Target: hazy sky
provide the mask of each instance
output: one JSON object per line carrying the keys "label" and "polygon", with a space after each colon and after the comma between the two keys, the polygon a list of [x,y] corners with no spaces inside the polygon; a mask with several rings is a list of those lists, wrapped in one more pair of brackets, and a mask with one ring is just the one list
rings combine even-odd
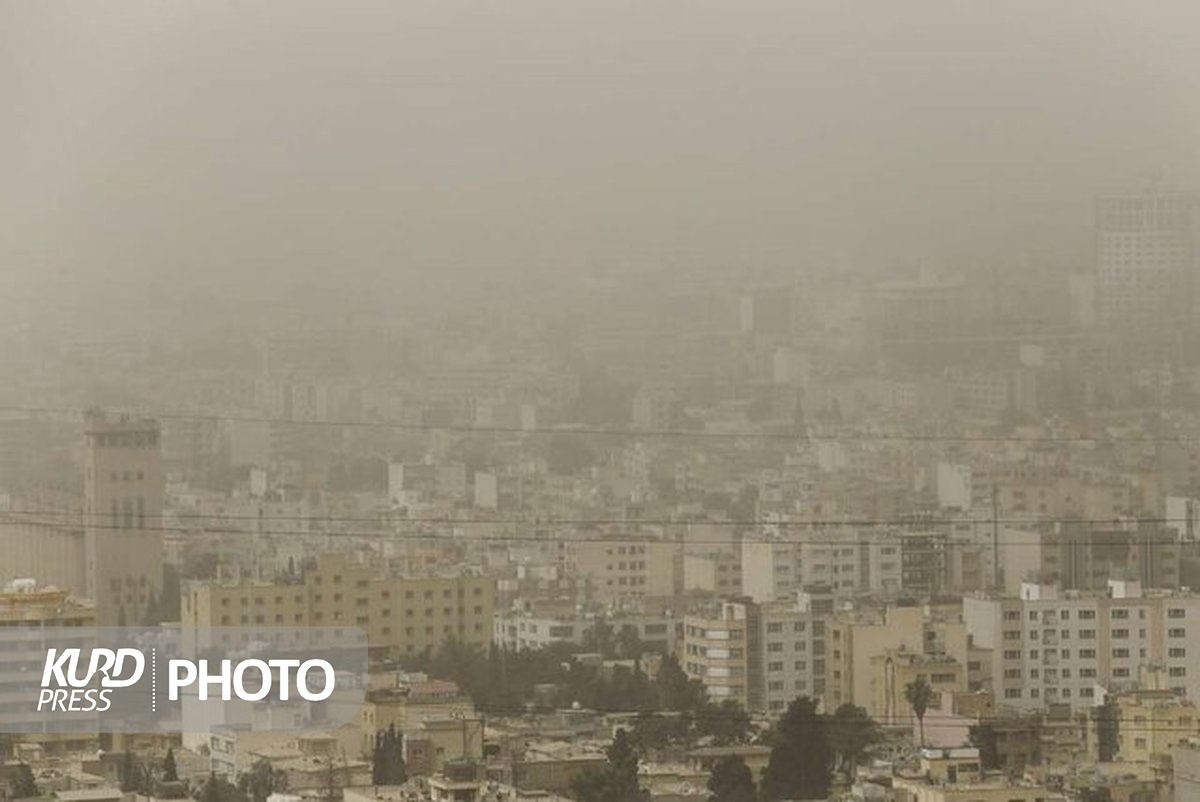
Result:
{"label": "hazy sky", "polygon": [[804,265],[841,254],[881,267],[924,259],[1049,247],[1069,256],[1085,246],[1092,193],[1139,186],[1155,172],[1179,186],[1196,187],[1200,150],[1200,5],[1193,0],[1016,2],[588,0],[392,1],[233,0],[229,2],[0,0],[0,176],[0,290],[84,288],[84,297],[145,301],[150,278],[161,293],[206,289],[216,295],[343,281],[371,296],[397,276],[421,276],[451,266],[502,277],[636,259],[705,266]]}

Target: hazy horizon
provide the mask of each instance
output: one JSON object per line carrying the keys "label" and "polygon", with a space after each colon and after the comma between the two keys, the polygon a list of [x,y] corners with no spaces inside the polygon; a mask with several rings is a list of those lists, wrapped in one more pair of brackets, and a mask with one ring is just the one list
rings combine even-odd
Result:
{"label": "hazy horizon", "polygon": [[1094,194],[1138,189],[1153,178],[1195,189],[1200,141],[1200,73],[1187,64],[1200,9],[1185,3],[1028,4],[661,3],[437,2],[329,4],[237,1],[217,4],[112,3],[96,6],[56,3],[0,3],[0,99],[15,113],[0,133],[6,226],[0,244],[9,298],[95,303],[138,309],[163,298],[277,298],[289,304],[340,286],[357,298],[415,291],[445,271],[517,287],[608,265],[661,264],[678,271],[804,270],[817,263],[880,271],[921,262],[936,266],[1003,265],[1032,252],[1065,269],[1084,269]]}

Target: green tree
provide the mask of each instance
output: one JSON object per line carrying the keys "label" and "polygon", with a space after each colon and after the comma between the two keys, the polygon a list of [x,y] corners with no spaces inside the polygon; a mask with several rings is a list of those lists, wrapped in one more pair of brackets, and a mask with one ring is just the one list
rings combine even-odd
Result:
{"label": "green tree", "polygon": [[969,742],[978,749],[980,754],[980,762],[982,770],[995,770],[1000,768],[1000,762],[995,728],[990,724],[983,723],[969,726]]}
{"label": "green tree", "polygon": [[245,802],[245,796],[235,787],[227,781],[217,777],[213,772],[201,788],[199,796],[199,802]]}
{"label": "green tree", "polygon": [[126,750],[123,755],[121,766],[119,770],[120,788],[123,793],[133,793],[139,791],[143,785],[141,776],[142,770],[140,763],[130,751]]}
{"label": "green tree", "polygon": [[919,676],[905,685],[904,695],[918,721],[921,747],[925,746],[925,739],[923,725],[925,715],[929,705],[933,698],[933,690],[926,680]]}
{"label": "green tree", "polygon": [[656,677],[656,683],[662,708],[671,711],[694,711],[699,709],[704,701],[704,690],[702,684],[697,680],[690,679],[683,670],[676,656],[672,654],[663,658]]}
{"label": "green tree", "polygon": [[838,765],[851,769],[859,763],[868,747],[879,740],[879,731],[876,724],[863,708],[846,702],[837,708],[829,719],[829,744],[837,758]]}
{"label": "green tree", "polygon": [[615,657],[615,643],[613,626],[603,619],[599,619],[583,632],[581,643],[584,651],[600,654],[607,659]]}
{"label": "green tree", "polygon": [[732,755],[719,759],[713,766],[707,786],[713,795],[712,802],[756,802],[757,794],[751,771],[740,756]]}
{"label": "green tree", "polygon": [[775,728],[771,753],[762,779],[761,790],[764,802],[774,802],[778,800],[805,800],[826,798],[830,787],[830,750],[825,719],[817,713],[817,702],[807,697],[799,697],[793,700]]}
{"label": "green tree", "polygon": [[691,715],[686,713],[647,713],[639,716],[634,722],[631,737],[635,744],[644,751],[657,750],[675,745],[687,743],[694,740],[692,730],[693,721]]}
{"label": "green tree", "polygon": [[162,764],[162,780],[165,782],[178,782],[179,779],[175,757],[173,749],[169,747]]}
{"label": "green tree", "polygon": [[700,736],[712,737],[716,745],[727,745],[745,741],[749,733],[750,721],[749,716],[735,700],[726,699],[717,704],[705,701],[696,713],[697,729]]}
{"label": "green tree", "polygon": [[243,773],[239,776],[237,789],[239,793],[251,802],[264,802],[271,794],[287,790],[287,777],[285,772],[274,768],[267,759],[259,759],[254,762],[249,771]]}
{"label": "green tree", "polygon": [[635,626],[627,624],[622,626],[616,637],[615,646],[616,656],[623,659],[640,658],[644,650],[644,646]]}
{"label": "green tree", "polygon": [[606,751],[607,765],[601,768],[589,770],[573,778],[570,785],[572,796],[579,802],[645,802],[649,797],[649,793],[641,789],[638,782],[639,757],[624,729],[618,729],[612,743]]}
{"label": "green tree", "polygon": [[31,767],[22,761],[18,766],[10,785],[13,798],[19,799],[40,796],[40,791]]}
{"label": "green tree", "polygon": [[377,735],[372,761],[372,782],[376,785],[400,785],[407,781],[407,771],[403,756],[403,747],[401,739],[393,724],[386,730],[381,730]]}
{"label": "green tree", "polygon": [[334,762],[332,758],[328,758],[324,770],[320,788],[320,798],[326,802],[335,802],[342,799],[342,792],[341,783]]}

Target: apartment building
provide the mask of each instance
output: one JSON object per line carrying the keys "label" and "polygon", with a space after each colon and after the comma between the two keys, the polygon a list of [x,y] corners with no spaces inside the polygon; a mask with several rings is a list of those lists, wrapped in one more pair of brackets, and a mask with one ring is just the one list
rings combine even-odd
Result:
{"label": "apartment building", "polygon": [[567,572],[574,575],[579,582],[586,601],[603,604],[617,604],[649,597],[674,596],[683,589],[683,555],[679,544],[671,541],[648,539],[633,539],[625,540],[597,537],[584,540],[568,540],[562,544],[561,557]]}
{"label": "apartment building", "polygon": [[723,602],[718,613],[710,616],[687,616],[684,621],[683,666],[688,676],[701,681],[709,698],[717,702],[733,700],[745,709],[760,709],[764,703],[760,672],[761,661],[759,606],[751,601]]}
{"label": "apartment building", "polygon": [[1160,329],[1169,322],[1178,321],[1190,302],[1194,288],[1192,278],[1196,265],[1197,198],[1155,189],[1138,194],[1108,195],[1097,198],[1095,211],[1096,233],[1096,273],[1098,310],[1101,321],[1112,326]]}
{"label": "apartment building", "polygon": [[539,614],[517,610],[501,610],[494,615],[493,644],[512,649],[539,649],[560,643],[582,645],[586,631],[601,622],[609,626],[615,636],[627,627],[632,627],[639,639],[647,649],[668,653],[673,652],[682,620],[668,614],[661,615],[618,612],[603,619],[580,613],[565,615]]}
{"label": "apartment building", "polygon": [[794,539],[743,541],[741,551],[742,589],[744,594],[761,603],[792,596],[802,588],[819,585],[831,588],[836,595],[848,597],[863,593],[897,593],[903,586],[902,556],[904,540],[886,535],[864,535],[848,527],[796,533]]}
{"label": "apartment building", "polygon": [[978,691],[988,684],[990,653],[974,644],[962,619],[960,606],[956,603],[949,605],[890,605],[883,609],[869,608],[842,612],[830,617],[827,629],[828,652],[824,698],[826,709],[832,710],[844,703],[855,704],[880,717],[900,715],[897,699],[903,696],[903,685],[920,675],[939,691]]}
{"label": "apartment building", "polygon": [[1050,791],[1043,785],[1027,782],[993,778],[984,775],[980,760],[979,750],[971,746],[951,749],[920,749],[920,766],[913,770],[898,773],[891,779],[896,802],[1040,802],[1050,796]]}
{"label": "apartment building", "polygon": [[882,611],[857,611],[838,614],[829,619],[826,629],[827,648],[825,694],[825,709],[832,710],[845,703],[852,703],[867,708],[873,697],[871,685],[871,657],[893,651],[903,650],[920,654],[924,651],[925,630],[923,609],[916,606],[890,606]]}
{"label": "apartment building", "polygon": [[[41,743],[50,752],[68,752],[84,749],[95,742],[97,726],[97,713],[64,713],[54,720],[56,732],[45,732],[48,719],[45,713],[38,713],[28,694],[28,676],[40,676],[49,644],[41,630],[48,627],[91,627],[95,625],[95,607],[91,603],[74,599],[66,591],[50,586],[43,586],[31,579],[13,581],[0,588],[0,632],[21,632],[19,641],[7,641],[0,651],[0,709],[4,714],[4,729],[9,733],[21,732],[23,741]],[[75,732],[62,732],[64,723],[60,718],[70,716]],[[84,644],[91,639],[90,630],[84,630]]]}
{"label": "apartment building", "polygon": [[492,638],[496,585],[494,578],[479,576],[404,577],[388,575],[376,567],[351,563],[343,554],[318,556],[316,566],[297,579],[189,582],[183,593],[181,619],[185,627],[260,626],[316,627],[357,627],[366,633],[371,655],[392,658],[435,650],[446,640],[453,639],[486,649]]}
{"label": "apartment building", "polygon": [[[1107,700],[1114,706],[1114,717],[1117,722],[1117,759],[1128,762],[1149,763],[1153,755],[1166,755],[1175,746],[1200,737],[1200,714],[1195,703],[1165,689],[1139,689],[1110,695]],[[1097,743],[1099,721],[1093,717],[1089,722],[1089,743]]]}
{"label": "apartment building", "polygon": [[164,479],[160,454],[160,431],[158,421],[108,417],[96,411],[86,416],[85,489],[85,569],[86,595],[96,602],[97,626],[146,624],[148,612],[161,594],[163,574],[163,544],[162,515],[164,496]]}
{"label": "apartment building", "polygon": [[963,600],[964,621],[976,645],[992,650],[993,688],[999,705],[1035,710],[1056,702],[1080,709],[1094,705],[1098,687],[1117,689],[1138,687],[1141,675],[1160,666],[1165,669],[1167,689],[1195,698],[1200,690],[1200,673],[1187,663],[1200,653],[1200,597],[1189,593],[1143,590],[1138,582],[1110,580],[1107,593],[1065,592],[1054,586],[1023,583],[1019,598],[968,597]]}
{"label": "apartment building", "polygon": [[474,706],[469,697],[453,682],[428,678],[422,675],[397,676],[393,685],[369,690],[360,710],[358,719],[361,736],[361,757],[370,758],[376,745],[378,734],[394,726],[399,733],[415,733],[422,723],[454,721],[460,724],[464,721],[478,722]]}
{"label": "apartment building", "polygon": [[733,699],[746,710],[780,712],[798,695],[819,696],[823,691],[825,648],[825,618],[832,609],[832,595],[828,588],[799,593],[793,601],[778,601],[760,605],[748,598],[724,602],[712,616],[689,616],[684,619],[683,662],[686,673],[702,682],[710,698],[716,701]]}

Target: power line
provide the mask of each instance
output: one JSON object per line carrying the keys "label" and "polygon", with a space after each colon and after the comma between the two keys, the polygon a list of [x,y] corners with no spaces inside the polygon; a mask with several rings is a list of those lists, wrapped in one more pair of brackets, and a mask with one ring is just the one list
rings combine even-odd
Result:
{"label": "power line", "polygon": [[[676,429],[641,429],[587,426],[537,427],[420,423],[323,419],[300,420],[257,415],[183,413],[175,412],[148,412],[129,409],[129,413],[164,420],[274,424],[311,428],[326,427],[430,432],[441,431],[470,434],[531,435],[535,436],[580,435],[601,437],[706,439],[729,440],[852,442],[911,442],[1065,444],[1179,444],[1196,442],[1200,437],[1184,435],[1168,436],[1055,435],[1037,436],[1013,435],[968,435],[916,433],[850,432],[831,434],[815,432],[734,432]],[[0,406],[0,412],[82,416],[87,410],[62,407],[12,406]]]}
{"label": "power line", "polygon": [[[202,528],[163,525],[141,526],[127,526],[119,524],[79,523],[80,527],[95,530],[189,535],[194,534],[252,536],[265,537],[352,538],[372,540],[415,541],[441,540],[448,543],[462,542],[489,543],[527,542],[561,546],[584,543],[602,543],[615,544],[639,541],[651,541],[675,547],[690,545],[734,545],[738,543],[767,543],[821,546],[878,546],[901,545],[901,538],[843,538],[788,540],[768,537],[712,538],[677,540],[662,538],[656,539],[634,532],[595,536],[557,537],[515,534],[481,535],[458,533],[448,536],[380,529],[376,530],[327,530],[279,529],[264,531],[242,529]],[[1049,543],[1039,540],[1009,541],[999,545],[1006,548],[1064,545],[1126,545],[1131,547],[1170,548],[1182,545],[1180,541],[1164,542],[1139,542],[1135,540],[1118,543],[1107,543],[1081,539],[1055,539]],[[927,547],[932,552],[938,548],[983,547],[990,545],[981,540],[945,540]],[[68,528],[70,523],[30,519],[19,522],[26,525]],[[431,519],[423,525],[432,526],[448,522]]]}
{"label": "power line", "polygon": [[[413,516],[391,517],[386,513],[359,516],[306,514],[267,515],[193,512],[164,512],[163,517],[181,520],[218,521],[304,521],[331,523],[364,522],[460,525],[589,526],[617,525],[628,526],[702,526],[731,527],[769,526],[784,528],[810,527],[823,528],[880,526],[927,528],[968,525],[990,526],[995,523],[1043,528],[1047,526],[1096,524],[1119,526],[1185,523],[1196,519],[1186,516],[1077,517],[1035,518],[1021,516],[1007,517],[923,517],[919,514],[910,517],[866,518],[793,518],[780,520],[771,518],[717,520],[685,518],[656,518],[602,517],[556,518]],[[87,518],[114,519],[112,512],[90,512],[83,510],[26,508],[13,510],[0,510],[0,520],[5,516],[52,516],[83,519]]]}

